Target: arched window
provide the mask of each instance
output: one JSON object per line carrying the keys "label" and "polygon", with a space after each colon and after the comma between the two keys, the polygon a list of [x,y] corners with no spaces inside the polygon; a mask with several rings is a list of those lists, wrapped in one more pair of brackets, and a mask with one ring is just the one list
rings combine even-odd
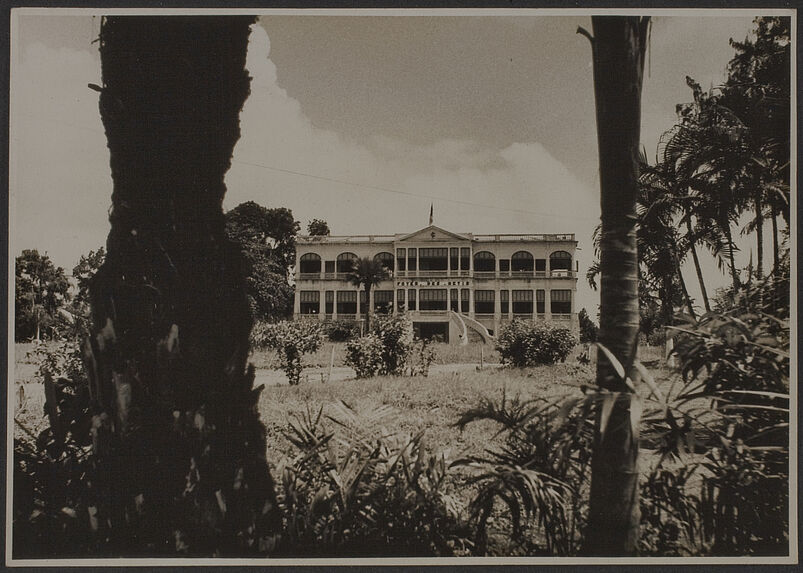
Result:
{"label": "arched window", "polygon": [[309,273],[321,273],[321,258],[318,254],[312,253],[306,253],[300,257],[299,267],[300,265],[300,273],[304,274]]}
{"label": "arched window", "polygon": [[559,270],[566,270],[570,271],[572,266],[572,258],[571,254],[565,251],[556,251],[550,254],[550,271]]}
{"label": "arched window", "polygon": [[474,271],[485,272],[495,272],[495,257],[493,253],[486,251],[476,252],[474,256]]}
{"label": "arched window", "polygon": [[388,270],[389,272],[393,272],[394,268],[394,257],[391,253],[387,252],[380,252],[374,256],[374,260],[380,262],[384,268]]}
{"label": "arched window", "polygon": [[527,251],[518,251],[511,256],[511,265],[512,271],[524,271],[533,272],[534,268],[534,262],[533,255]]}
{"label": "arched window", "polygon": [[356,254],[350,252],[346,252],[338,255],[336,261],[336,272],[344,274],[350,272],[353,268],[353,262],[358,258]]}

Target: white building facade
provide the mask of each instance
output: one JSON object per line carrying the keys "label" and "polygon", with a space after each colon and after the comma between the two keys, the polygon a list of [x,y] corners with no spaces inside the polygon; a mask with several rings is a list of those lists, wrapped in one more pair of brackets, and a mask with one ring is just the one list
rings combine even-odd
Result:
{"label": "white building facade", "polygon": [[[573,234],[519,234],[477,235],[451,232],[431,225],[411,234],[355,236],[302,236],[298,238],[296,250],[294,314],[296,318],[317,318],[321,320],[363,320],[369,304],[374,313],[409,312],[417,335],[455,343],[467,336],[490,341],[503,325],[515,318],[550,321],[578,331],[575,303],[578,265],[575,260],[576,242]],[[389,279],[372,288],[369,301],[365,299],[365,290],[356,288],[346,280],[354,259],[368,257],[380,260],[390,273]]]}

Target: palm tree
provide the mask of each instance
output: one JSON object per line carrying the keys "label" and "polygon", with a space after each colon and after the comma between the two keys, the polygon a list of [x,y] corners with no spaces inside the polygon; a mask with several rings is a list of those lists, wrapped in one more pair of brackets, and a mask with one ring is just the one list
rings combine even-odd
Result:
{"label": "palm tree", "polygon": [[380,260],[368,257],[363,257],[354,260],[352,269],[347,275],[347,280],[357,288],[364,287],[366,295],[366,332],[368,332],[370,327],[371,304],[370,297],[370,293],[373,287],[390,278],[390,273]]}
{"label": "palm tree", "polygon": [[[593,16],[593,37],[583,29],[577,30],[590,38],[592,45],[600,168],[601,202],[600,264],[602,269],[599,341],[632,376],[639,330],[638,271],[636,198],[638,194],[638,165],[640,130],[640,99],[649,17]],[[632,555],[637,549],[640,516],[639,503],[637,426],[631,423],[631,393],[622,376],[618,375],[613,361],[600,352],[597,367],[597,383],[601,389],[615,396],[605,432],[602,425],[602,408],[597,410],[593,453],[588,533],[584,553],[594,555]]]}
{"label": "palm tree", "polygon": [[108,140],[113,187],[107,255],[90,288],[93,325],[85,350],[95,432],[89,495],[97,512],[94,539],[105,540],[104,552],[119,555],[255,555],[269,552],[277,540],[281,520],[265,453],[266,435],[256,409],[253,367],[247,365],[251,324],[240,253],[225,236],[222,203],[233,148],[240,135],[239,112],[249,92],[250,77],[244,67],[252,17],[118,17],[103,18],[100,42],[103,84],[99,107]]}

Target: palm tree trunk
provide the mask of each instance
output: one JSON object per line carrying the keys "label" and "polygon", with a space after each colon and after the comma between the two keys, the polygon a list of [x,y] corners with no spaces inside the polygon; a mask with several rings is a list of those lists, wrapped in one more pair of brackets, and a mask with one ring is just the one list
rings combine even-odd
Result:
{"label": "palm tree trunk", "polygon": [[256,410],[253,367],[247,365],[251,323],[240,253],[225,237],[222,204],[225,188],[223,181],[239,134],[239,112],[249,92],[250,77],[244,67],[251,17],[137,17],[105,17],[101,29],[102,89],[99,106],[107,137],[114,188],[106,258],[91,286],[93,328],[84,350],[97,431],[92,449],[96,474],[89,476],[100,529],[96,539],[106,539],[103,551],[115,555],[256,555],[271,551],[280,525],[273,483],[265,456],[266,436]]}
{"label": "palm tree trunk", "polygon": [[696,314],[693,307],[692,301],[688,292],[686,285],[685,280],[682,274],[680,262],[676,254],[675,253],[674,258],[676,270],[681,289],[689,314],[692,318],[696,320]]}
{"label": "palm tree trunk", "polygon": [[754,196],[755,212],[756,239],[757,241],[757,259],[756,276],[759,280],[763,275],[763,224],[762,201],[761,190],[759,187],[755,192]]}
{"label": "palm tree trunk", "polygon": [[697,276],[706,313],[710,312],[711,310],[704,281],[698,256],[696,249],[695,242],[691,239],[693,235],[691,223],[687,218],[686,224],[688,233],[690,238],[689,244]]}
{"label": "palm tree trunk", "polygon": [[[638,188],[638,166],[640,131],[640,101],[648,18],[629,17],[593,16],[594,35],[592,39],[601,189],[601,303],[599,340],[629,371],[635,359],[639,327],[638,266],[635,207]],[[638,447],[637,424],[631,424],[631,396],[623,379],[618,376],[612,364],[600,352],[597,369],[597,384],[617,397],[604,434],[601,425],[601,412],[598,407],[593,453],[588,534],[583,552],[589,555],[631,555],[637,552],[639,524]]]}
{"label": "palm tree trunk", "polygon": [[777,213],[777,209],[773,205],[771,222],[772,226],[773,252],[773,273],[775,273],[778,267],[779,261],[779,243],[778,234]]}
{"label": "palm tree trunk", "polygon": [[738,271],[735,262],[735,254],[734,256],[735,246],[732,239],[732,234],[729,222],[727,221],[720,225],[725,234],[729,249],[729,265],[732,277],[732,283],[734,291],[738,290],[740,286],[740,281]]}
{"label": "palm tree trunk", "polygon": [[365,331],[367,335],[370,331],[371,305],[370,300],[370,295],[372,286],[369,281],[365,283],[366,302],[365,317],[366,315],[365,324]]}

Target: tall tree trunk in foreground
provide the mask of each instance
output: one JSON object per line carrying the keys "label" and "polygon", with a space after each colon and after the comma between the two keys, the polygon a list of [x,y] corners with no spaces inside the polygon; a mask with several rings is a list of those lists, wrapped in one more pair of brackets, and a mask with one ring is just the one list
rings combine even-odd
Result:
{"label": "tall tree trunk in foreground", "polygon": [[102,91],[99,105],[107,136],[114,187],[106,259],[91,286],[93,328],[84,352],[94,410],[93,426],[94,474],[90,479],[95,511],[90,524],[97,532],[101,553],[134,555],[252,555],[271,551],[280,525],[273,484],[265,457],[265,431],[257,415],[253,368],[247,365],[251,322],[238,250],[225,238],[223,209],[224,179],[239,134],[239,112],[249,92],[250,78],[244,69],[251,17],[105,17],[101,30]]}
{"label": "tall tree trunk in foreground", "polygon": [[[699,260],[694,241],[690,239],[690,248],[697,276],[706,313],[710,312],[711,310],[703,277]],[[691,222],[687,219],[686,224],[689,237],[693,237]]]}
{"label": "tall tree trunk in foreground", "polygon": [[[630,374],[635,357],[639,327],[638,268],[636,233],[636,200],[638,189],[638,168],[640,129],[640,100],[648,18],[595,16],[593,22],[593,52],[601,189],[601,298],[599,343],[609,349]],[[631,395],[625,382],[616,372],[610,361],[600,351],[598,355],[597,384],[606,391],[617,394],[603,434],[601,425],[603,409],[598,407],[592,467],[589,522],[584,553],[588,555],[631,555],[637,552],[640,515],[639,506],[638,443],[637,424],[631,424]]]}

